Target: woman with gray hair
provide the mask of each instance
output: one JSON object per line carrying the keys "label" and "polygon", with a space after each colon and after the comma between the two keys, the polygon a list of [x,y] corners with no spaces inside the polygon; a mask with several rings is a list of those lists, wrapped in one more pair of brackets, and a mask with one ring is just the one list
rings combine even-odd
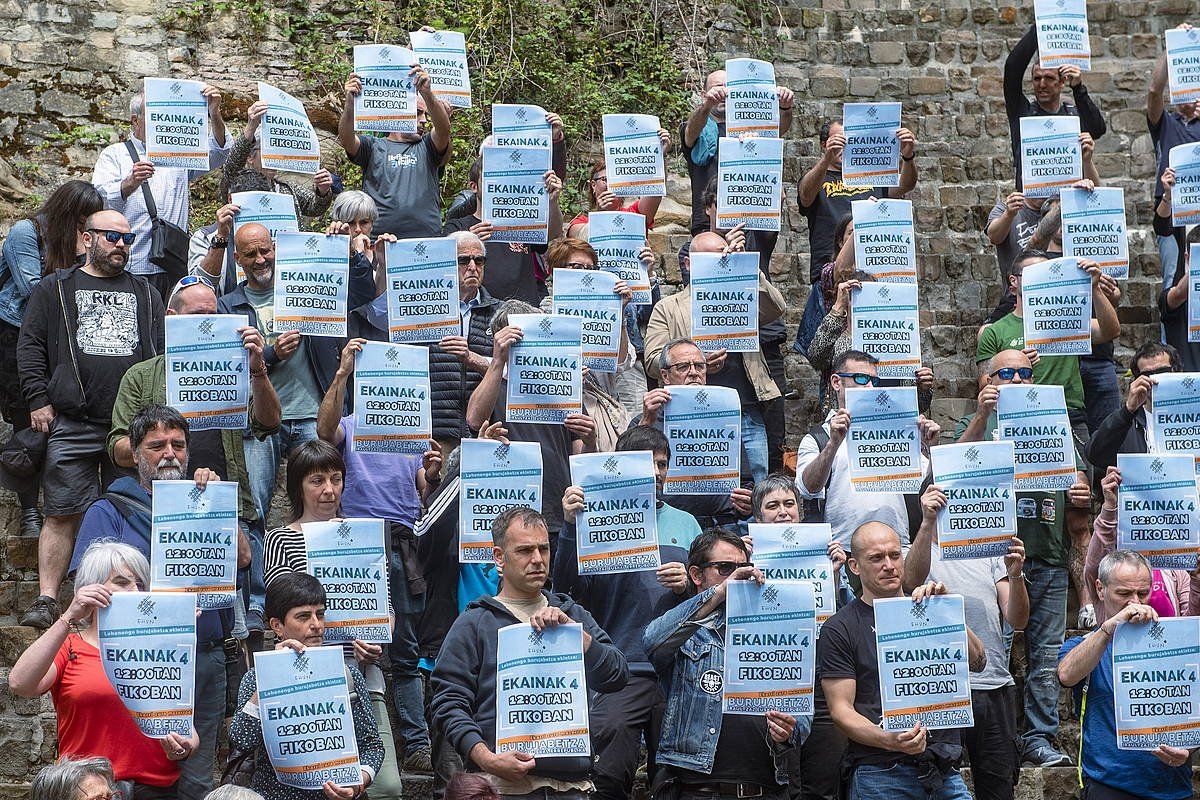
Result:
{"label": "woman with gray hair", "polygon": [[145,737],[111,685],[103,669],[99,650],[97,609],[106,608],[115,592],[143,591],[149,582],[149,563],[135,547],[111,540],[96,540],[85,550],[75,577],[76,594],[65,612],[23,653],[9,672],[9,689],[18,696],[32,698],[50,692],[56,712],[59,754],[77,757],[103,756],[111,762],[114,779],[133,783],[133,800],[142,796],[162,800],[175,797],[175,786],[180,774],[178,762],[188,758],[200,743],[194,731],[187,739],[173,733],[162,739]]}
{"label": "woman with gray hair", "polygon": [[[380,297],[386,289],[385,256],[386,243],[398,241],[393,234],[385,233],[373,239],[371,235],[374,223],[378,220],[379,214],[376,202],[363,191],[350,190],[339,193],[331,209],[331,222],[325,233],[346,235],[350,237],[351,253],[361,256],[369,269],[373,270],[375,287],[374,297]],[[355,272],[355,260],[351,261],[351,273]]]}
{"label": "woman with gray hair", "polygon": [[112,800],[117,789],[112,767],[108,759],[103,757],[76,758],[65,756],[54,763],[41,769],[33,780],[30,789],[30,800]]}

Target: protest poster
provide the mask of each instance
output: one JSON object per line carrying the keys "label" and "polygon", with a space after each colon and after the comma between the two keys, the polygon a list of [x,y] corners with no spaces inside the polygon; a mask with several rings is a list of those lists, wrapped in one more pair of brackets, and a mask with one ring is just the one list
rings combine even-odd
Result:
{"label": "protest poster", "polygon": [[916,284],[867,282],[851,294],[851,346],[878,358],[877,372],[880,378],[913,378],[921,363],[920,334]]}
{"label": "protest poster", "polygon": [[749,58],[734,58],[725,60],[727,98],[725,102],[726,133],[730,137],[763,137],[774,138],[779,136],[781,115],[774,69],[770,62]]}
{"label": "protest poster", "polygon": [[545,173],[551,169],[551,150],[542,148],[483,146],[482,151],[482,169],[480,203],[482,221],[492,224],[494,230],[488,242],[546,244],[549,224],[550,200],[545,188]]}
{"label": "protest poster", "polygon": [[1168,156],[1169,166],[1175,171],[1175,182],[1171,195],[1172,224],[1177,227],[1190,226],[1200,221],[1200,143],[1189,143],[1171,147]]}
{"label": "protest poster", "polygon": [[405,454],[420,456],[429,449],[432,438],[432,404],[429,370],[429,351],[427,347],[367,341],[355,356],[354,389],[354,431],[351,444],[353,452]]}
{"label": "protest poster", "polygon": [[1127,280],[1129,263],[1124,194],[1123,188],[1100,187],[1090,191],[1085,189],[1063,188],[1061,194],[1062,243],[1064,256],[1097,261],[1104,273],[1118,280]]}
{"label": "protest poster", "polygon": [[1064,355],[1090,355],[1092,350],[1091,324],[1092,312],[1092,278],[1080,265],[1078,259],[1064,257],[1031,264],[1024,268],[1021,277],[1023,313],[1022,317],[1025,346],[1035,348],[1041,357]]}
{"label": "protest poster", "polygon": [[959,595],[939,595],[917,602],[906,596],[875,599],[874,610],[883,730],[889,732],[908,731],[917,723],[931,730],[974,726],[968,663],[968,650],[963,597]]}
{"label": "protest poster", "polygon": [[538,759],[558,757],[589,757],[591,753],[589,732],[587,688],[584,665],[582,627],[579,623],[569,623],[536,630],[526,622],[499,628],[498,638],[496,686],[496,754],[514,751],[527,753]]}
{"label": "protest poster", "polygon": [[1056,69],[1065,65],[1077,65],[1083,72],[1091,69],[1091,57],[1086,0],[1034,0],[1035,19],[1039,56],[1039,66],[1044,69]]}
{"label": "protest poster", "polygon": [[1121,454],[1117,455],[1117,466],[1121,473],[1121,484],[1118,490],[1117,549],[1137,552],[1145,556],[1153,568],[1191,571],[1196,568],[1200,551],[1200,519],[1197,515],[1197,487],[1193,457],[1187,454]]}
{"label": "protest poster", "polygon": [[661,564],[657,532],[657,500],[653,454],[647,451],[620,452],[570,455],[571,484],[581,487],[584,493],[584,508],[576,518],[578,571],[580,575],[621,573],[657,569]]}
{"label": "protest poster", "polygon": [[997,407],[997,431],[1000,439],[1012,442],[1014,449],[1015,475],[1014,487],[1015,491],[1066,491],[1075,483],[1077,468],[1073,435],[1067,411],[1063,386],[1037,384],[1000,385]]}
{"label": "protest poster", "polygon": [[1188,615],[1143,623],[1124,622],[1116,628],[1112,644],[1115,723],[1118,750],[1153,750],[1161,746],[1191,749],[1200,746],[1200,682],[1196,679],[1200,662],[1200,619]]}
{"label": "protest poster", "polygon": [[274,239],[279,231],[295,232],[299,230],[295,199],[289,194],[270,192],[253,191],[233,193],[230,201],[240,208],[233,221],[233,231],[235,238],[239,229],[246,224],[255,223],[263,225]]}
{"label": "protest poster", "polygon": [[730,229],[740,224],[747,230],[780,231],[783,175],[783,140],[776,138],[746,138],[742,139],[721,137],[718,144],[717,228]]}
{"label": "protest poster", "polygon": [[389,336],[392,343],[437,342],[446,337],[462,335],[462,319],[459,308],[459,277],[457,265],[457,242],[448,238],[416,238],[387,242],[385,246],[386,282]]}
{"label": "protest poster", "polygon": [[410,32],[410,43],[418,61],[430,76],[432,90],[437,98],[455,108],[471,108],[471,83],[467,60],[465,34],[455,31],[421,31]]}
{"label": "protest poster", "polygon": [[98,608],[98,647],[104,672],[118,697],[129,712],[143,735],[152,738],[164,738],[173,732],[187,739],[193,731],[196,641],[196,604],[194,595],[139,592],[113,592],[107,607]]}
{"label": "protest poster", "polygon": [[1042,198],[1058,196],[1061,189],[1083,179],[1082,153],[1079,139],[1081,131],[1079,117],[1041,115],[1020,118],[1020,150],[1022,190],[1026,198]]}
{"label": "protest poster", "polygon": [[524,104],[491,104],[493,144],[498,147],[531,147],[552,148],[553,128],[547,119],[547,112],[539,106]]}
{"label": "protest poster", "polygon": [[260,160],[263,168],[286,172],[314,174],[321,169],[320,160],[321,156],[320,143],[302,102],[291,95],[261,81],[257,83],[259,100],[268,104],[268,109],[260,124]]}
{"label": "protest poster", "polygon": [[507,324],[522,330],[524,337],[509,348],[505,421],[541,424],[561,424],[568,415],[582,412],[582,319],[573,316],[535,313],[509,315]]}
{"label": "protest poster", "polygon": [[937,535],[941,558],[946,560],[1003,556],[1007,553],[1016,528],[1014,445],[1009,441],[947,444],[933,447],[931,453],[933,481],[946,495],[948,504],[939,510],[937,518]]}
{"label": "protest poster", "polygon": [[496,517],[508,509],[519,506],[527,506],[540,512],[542,507],[542,454],[540,445],[535,442],[513,442],[506,444],[488,439],[463,439],[460,444],[459,543],[459,563],[493,563],[491,527]]}
{"label": "protest poster", "polygon": [[856,267],[874,276],[877,281],[891,283],[917,283],[917,262],[912,201],[895,199],[851,201]]}
{"label": "protest poster", "polygon": [[816,639],[814,587],[809,581],[767,580],[763,585],[749,579],[727,581],[726,624],[722,696],[722,714],[761,715],[773,710],[799,717],[814,715],[813,699]]}
{"label": "protest poster", "polygon": [[210,126],[208,112],[208,100],[203,94],[205,82],[192,80],[148,78],[143,78],[143,95],[145,130],[145,158],[157,167],[183,168],[193,170],[208,171],[210,167],[209,152]]}
{"label": "protest poster", "polygon": [[735,389],[716,386],[675,385],[670,387],[670,398],[663,408],[663,430],[670,444],[671,458],[668,474],[664,482],[664,495],[690,494],[726,496],[739,486],[741,470],[741,400]]}
{"label": "protest poster", "polygon": [[852,421],[847,434],[847,453],[851,486],[858,493],[918,493],[925,471],[922,461],[917,392],[916,387],[850,388],[845,389],[846,408]]}
{"label": "protest poster", "polygon": [[243,343],[240,329],[250,325],[245,315],[170,314],[165,317],[165,359],[166,403],[187,419],[191,431],[226,429],[242,430],[246,427],[249,404],[249,354]]}
{"label": "protest poster", "polygon": [[1147,436],[1150,453],[1186,453],[1194,456],[1197,463],[1197,473],[1200,473],[1200,373],[1164,373],[1155,376],[1150,403],[1147,407]]}
{"label": "protest poster", "polygon": [[302,653],[287,648],[253,653],[263,744],[277,781],[285,786],[319,792],[327,781],[339,786],[362,785],[362,775],[352,713],[348,676],[341,645],[305,647]]}
{"label": "protest poster", "polygon": [[759,339],[759,254],[751,252],[707,253],[696,252],[690,256],[691,337],[704,352],[713,352],[724,349],[730,352],[758,352],[760,348]]}
{"label": "protest poster", "polygon": [[1171,102],[1175,104],[1193,102],[1200,93],[1200,27],[1187,29],[1170,29],[1165,31],[1165,53]]}
{"label": "protest poster", "polygon": [[769,581],[807,581],[813,585],[816,633],[819,638],[821,626],[836,612],[836,586],[834,573],[828,553],[828,545],[833,539],[831,524],[825,523],[760,523],[750,522],[747,530],[753,541],[753,556],[755,564]]}
{"label": "protest poster", "polygon": [[392,622],[389,610],[388,560],[384,520],[368,518],[347,518],[301,524],[307,560],[307,573],[320,581],[326,593],[324,642],[328,644],[347,643],[357,640],[373,643],[390,643],[392,638]]}
{"label": "protest poster", "polygon": [[276,267],[274,285],[274,328],[276,332],[295,330],[305,335],[345,337],[347,326],[349,266],[349,236],[304,232],[280,232],[276,238]]}
{"label": "protest poster", "polygon": [[158,593],[184,593],[196,595],[195,605],[202,610],[232,608],[236,597],[239,509],[237,481],[210,480],[203,490],[192,480],[154,480],[152,492],[150,564],[151,570],[150,591]]}
{"label": "protest poster", "polygon": [[899,186],[900,148],[897,133],[901,126],[901,103],[896,102],[880,103],[843,103],[843,129],[846,140],[842,160],[842,179],[845,186]]}
{"label": "protest poster", "polygon": [[402,133],[414,134],[418,132],[417,113],[417,91],[410,73],[419,61],[411,49],[395,45],[365,45],[355,45],[353,50],[354,72],[361,80],[361,92],[354,97],[354,130],[363,132]]}
{"label": "protest poster", "polygon": [[603,142],[608,188],[616,197],[666,196],[666,178],[664,158],[658,132],[661,127],[658,117],[644,114],[604,114],[602,121]]}
{"label": "protest poster", "polygon": [[1200,244],[1189,244],[1187,308],[1188,312],[1188,342],[1200,342]]}
{"label": "protest poster", "polygon": [[615,293],[616,277],[611,273],[595,270],[567,269],[554,269],[552,278],[553,300],[553,314],[580,318],[581,327],[582,364],[594,372],[616,374],[623,324],[621,297]]}
{"label": "protest poster", "polygon": [[614,274],[617,280],[624,280],[633,292],[632,303],[638,305],[648,305],[652,303],[651,288],[647,267],[640,259],[641,250],[646,246],[646,219],[641,213],[592,211],[589,215],[588,241],[596,252],[597,265],[600,270]]}

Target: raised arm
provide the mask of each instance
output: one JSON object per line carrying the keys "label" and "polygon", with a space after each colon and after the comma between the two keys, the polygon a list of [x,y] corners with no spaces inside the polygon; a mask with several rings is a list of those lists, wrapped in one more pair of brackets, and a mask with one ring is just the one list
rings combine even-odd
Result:
{"label": "raised arm", "polygon": [[1166,105],[1165,95],[1168,81],[1168,74],[1165,49],[1157,60],[1151,77],[1147,94],[1146,109],[1146,115],[1149,126],[1153,130],[1157,130],[1162,120]]}
{"label": "raised arm", "polygon": [[1034,24],[1030,26],[1007,57],[1004,65],[1003,84],[1006,113],[1010,121],[1010,126],[1016,127],[1015,120],[1020,118],[1028,107],[1028,100],[1024,92],[1024,79],[1030,64],[1037,51],[1036,31]]}
{"label": "raised arm", "polygon": [[356,354],[360,352],[366,340],[362,338],[356,338],[349,341],[341,353],[338,367],[320,404],[317,421],[317,437],[337,447],[344,443],[345,433],[340,424],[344,408],[346,385],[354,370]]}
{"label": "raised arm", "polygon": [[345,96],[342,112],[338,122],[337,136],[339,143],[351,159],[356,158],[360,145],[360,141],[354,129],[354,107],[355,97],[363,91],[360,76],[351,73],[344,84]]}
{"label": "raised arm", "polygon": [[499,398],[510,347],[521,340],[523,333],[519,328],[508,326],[495,333],[493,343],[493,357],[479,384],[469,398],[466,416],[467,425],[471,430],[478,431],[491,417]]}

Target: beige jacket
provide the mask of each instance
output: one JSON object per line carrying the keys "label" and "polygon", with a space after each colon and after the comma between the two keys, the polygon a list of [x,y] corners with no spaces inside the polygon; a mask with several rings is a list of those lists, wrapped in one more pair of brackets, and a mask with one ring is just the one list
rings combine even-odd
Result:
{"label": "beige jacket", "polygon": [[[659,364],[660,352],[670,340],[691,336],[691,298],[689,289],[684,287],[674,294],[660,300],[653,309],[644,339],[644,363],[647,374],[661,383]],[[779,389],[771,377],[761,350],[742,354],[747,377],[755,389],[758,401],[767,401],[781,396]],[[760,270],[759,277],[759,326],[774,321],[782,316],[786,302],[781,292],[770,283]]]}

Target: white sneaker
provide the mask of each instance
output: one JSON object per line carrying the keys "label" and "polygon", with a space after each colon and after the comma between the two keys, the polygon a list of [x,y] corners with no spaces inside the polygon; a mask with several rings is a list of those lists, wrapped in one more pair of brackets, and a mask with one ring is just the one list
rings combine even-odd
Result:
{"label": "white sneaker", "polygon": [[1077,628],[1081,630],[1091,630],[1096,626],[1097,620],[1095,610],[1093,604],[1089,604],[1079,609],[1077,620]]}

